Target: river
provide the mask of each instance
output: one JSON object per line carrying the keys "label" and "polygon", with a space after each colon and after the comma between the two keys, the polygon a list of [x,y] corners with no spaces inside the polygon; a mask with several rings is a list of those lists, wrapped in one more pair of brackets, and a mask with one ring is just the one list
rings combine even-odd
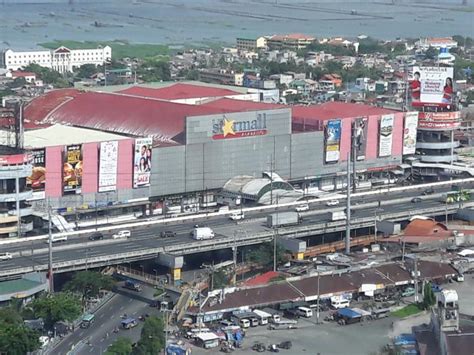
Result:
{"label": "river", "polygon": [[[333,1],[275,0],[261,1],[253,0],[114,0],[95,2],[80,0],[66,0],[52,0],[48,3],[24,4],[35,0],[0,0],[0,49],[9,47],[17,50],[35,48],[38,43],[53,40],[127,40],[131,42],[179,45],[219,42],[235,43],[235,38],[298,32],[313,35],[317,37],[336,36],[352,37],[363,34],[383,39],[393,39],[398,37],[445,36],[457,34],[474,36],[474,9],[470,0],[468,6],[460,6],[461,0],[448,0],[426,4],[405,0],[395,0],[395,5],[389,0],[382,0],[371,2],[337,0]],[[100,27],[93,26],[96,21]],[[36,0],[41,3],[47,0]]]}

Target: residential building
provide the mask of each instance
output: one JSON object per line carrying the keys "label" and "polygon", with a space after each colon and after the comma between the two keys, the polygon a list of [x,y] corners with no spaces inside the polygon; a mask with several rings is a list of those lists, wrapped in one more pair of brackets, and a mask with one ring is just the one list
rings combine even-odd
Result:
{"label": "residential building", "polygon": [[52,69],[61,73],[70,72],[75,68],[79,67],[85,64],[103,65],[107,61],[111,59],[112,55],[112,50],[110,46],[101,47],[94,49],[86,49],[72,50],[63,46],[53,50],[34,51],[16,52],[10,49],[6,50],[3,54],[5,69],[18,70],[34,63],[44,67]]}
{"label": "residential building", "polygon": [[243,73],[236,73],[232,71],[228,71],[221,69],[204,69],[199,71],[199,75],[200,81],[208,83],[213,83],[225,85],[230,85],[243,86]]}
{"label": "residential building", "polygon": [[314,37],[302,34],[288,34],[286,35],[276,35],[272,36],[267,39],[267,44],[270,49],[288,49],[297,50],[306,48],[310,44],[314,43],[317,39]]}
{"label": "residential building", "polygon": [[250,38],[245,38],[241,37],[237,38],[237,49],[240,51],[256,51],[260,49],[264,49],[265,48],[267,44],[267,40],[265,37],[261,36],[262,37]]}
{"label": "residential building", "polygon": [[420,38],[420,40],[415,43],[415,46],[420,49],[425,50],[426,50],[430,47],[437,48],[435,49],[448,48],[446,49],[456,48],[459,44],[451,38],[453,37],[432,37],[430,38]]}
{"label": "residential building", "polygon": [[340,75],[338,74],[333,73],[331,74],[324,74],[321,79],[322,80],[331,82],[335,88],[341,87],[342,83],[342,79]]}
{"label": "residential building", "polygon": [[36,82],[36,74],[31,72],[17,71],[12,71],[11,74],[11,78],[14,79],[18,78],[23,77],[27,83],[32,84]]}
{"label": "residential building", "polygon": [[310,79],[306,79],[302,80],[295,80],[290,83],[289,88],[297,90],[298,94],[299,94],[303,96],[309,96],[317,87],[318,83]]}

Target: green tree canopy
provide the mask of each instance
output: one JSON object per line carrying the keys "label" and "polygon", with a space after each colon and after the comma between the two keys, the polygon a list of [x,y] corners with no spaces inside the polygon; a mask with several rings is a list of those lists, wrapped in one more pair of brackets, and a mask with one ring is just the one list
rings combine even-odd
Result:
{"label": "green tree canopy", "polygon": [[69,291],[76,292],[81,294],[84,301],[87,296],[94,297],[98,295],[101,289],[111,290],[115,282],[112,277],[108,275],[104,275],[98,272],[90,271],[82,271],[77,273],[73,276],[72,280],[65,285],[65,289]]}
{"label": "green tree canopy", "polygon": [[[261,265],[266,268],[269,268],[273,266],[273,252],[274,247],[273,242],[267,242],[269,243],[264,243],[257,248],[253,249],[251,252],[247,253],[247,260]],[[276,256],[277,264],[278,265],[285,263],[288,259],[286,252],[284,248],[277,244],[276,252]]]}
{"label": "green tree canopy", "polygon": [[428,309],[432,307],[436,302],[436,298],[433,291],[431,283],[426,283],[424,286],[424,296],[423,300],[422,305],[424,309]]}
{"label": "green tree canopy", "polygon": [[41,66],[35,63],[31,63],[23,69],[26,71],[35,73],[39,79],[42,79],[45,84],[50,84],[58,88],[69,87],[70,83],[58,72],[54,70]]}
{"label": "green tree canopy", "polygon": [[0,324],[16,325],[24,323],[23,322],[23,320],[20,314],[17,309],[16,309],[11,306],[3,308],[0,308]]}
{"label": "green tree canopy", "polygon": [[159,354],[165,345],[164,326],[163,318],[152,316],[147,318],[141,332],[141,337],[133,351],[133,355],[152,355]]}
{"label": "green tree canopy", "polygon": [[11,324],[0,321],[0,353],[10,355],[22,355],[36,350],[40,348],[39,335],[36,331],[30,329],[22,324]]}
{"label": "green tree canopy", "polygon": [[31,304],[35,317],[41,317],[44,319],[46,328],[51,329],[54,324],[59,321],[72,321],[78,317],[81,313],[81,305],[78,297],[70,293],[57,293],[55,294],[46,294],[34,300]]}
{"label": "green tree canopy", "polygon": [[85,64],[76,69],[75,73],[78,78],[89,78],[91,77],[98,72],[98,69],[96,65],[92,64]]}
{"label": "green tree canopy", "polygon": [[165,81],[169,81],[171,78],[171,74],[169,64],[169,62],[158,59],[151,58],[153,59],[147,59],[141,66],[137,71],[137,73],[143,81],[148,82]]}
{"label": "green tree canopy", "polygon": [[110,345],[110,346],[105,353],[107,355],[127,355],[131,354],[132,350],[132,344],[133,344],[131,339],[124,337],[120,337],[116,339],[114,343]]}

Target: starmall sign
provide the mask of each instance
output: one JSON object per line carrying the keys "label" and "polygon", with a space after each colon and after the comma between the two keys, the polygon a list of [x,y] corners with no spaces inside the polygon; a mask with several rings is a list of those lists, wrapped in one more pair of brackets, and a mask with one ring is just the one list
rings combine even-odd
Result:
{"label": "starmall sign", "polygon": [[213,140],[236,138],[258,136],[267,135],[266,118],[266,114],[258,113],[256,119],[252,120],[239,121],[230,119],[224,117],[224,118],[212,121],[212,136]]}

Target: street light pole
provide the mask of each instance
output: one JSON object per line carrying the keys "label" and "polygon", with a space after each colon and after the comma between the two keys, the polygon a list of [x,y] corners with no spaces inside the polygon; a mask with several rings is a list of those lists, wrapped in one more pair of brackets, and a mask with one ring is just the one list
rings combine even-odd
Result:
{"label": "street light pole", "polygon": [[346,217],[346,226],[345,247],[345,252],[346,254],[350,254],[350,237],[351,227],[350,223],[351,213],[351,185],[350,156],[350,152],[348,152],[347,157],[347,196]]}
{"label": "street light pole", "polygon": [[317,320],[317,324],[320,324],[320,273],[318,270],[317,277],[317,307],[316,312]]}
{"label": "street light pole", "polygon": [[51,211],[51,207],[48,201],[48,240],[49,262],[48,268],[49,280],[49,291],[50,293],[54,293],[54,285],[53,268],[53,264],[52,243],[52,226]]}

